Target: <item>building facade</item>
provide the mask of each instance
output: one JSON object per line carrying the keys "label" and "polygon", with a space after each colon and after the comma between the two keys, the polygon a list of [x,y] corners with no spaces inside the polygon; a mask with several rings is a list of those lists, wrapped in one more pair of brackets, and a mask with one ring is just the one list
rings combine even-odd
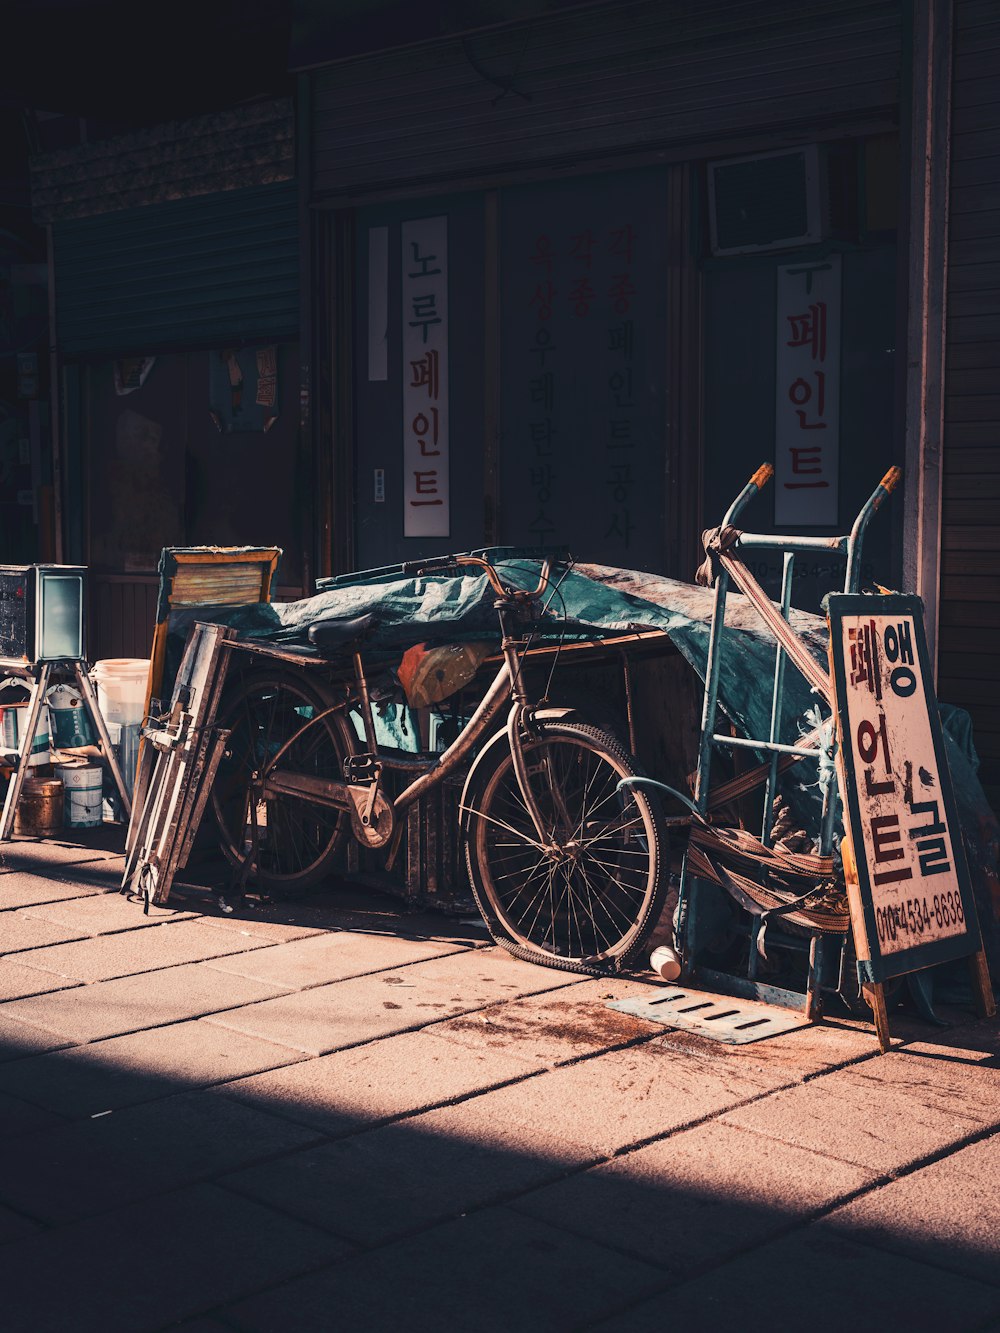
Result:
{"label": "building facade", "polygon": [[[1000,21],[991,0],[620,0],[608,4],[477,4],[430,6],[439,26],[423,29],[398,6],[372,4],[362,39],[336,6],[300,6],[290,59],[299,81],[291,161],[291,108],[274,113],[267,131],[216,119],[218,153],[202,156],[213,126],[147,138],[35,163],[36,215],[51,224],[58,356],[65,400],[59,436],[67,552],[98,565],[107,579],[147,581],[154,546],[240,540],[286,547],[286,588],[310,590],[315,575],[480,546],[566,545],[578,559],[692,578],[700,539],[762,460],[776,463],[775,482],[744,516],[748,528],[843,533],[889,465],[903,467],[903,487],[871,525],[862,576],[922,595],[943,699],[969,708],[993,805],[1000,799],[1000,723],[995,664],[1000,631],[1000,395],[1000,94],[994,72]],[[232,375],[249,387],[260,351],[278,347],[282,432],[232,432]],[[800,565],[794,600],[814,609],[837,575],[823,560]],[[149,523],[136,524],[134,469],[154,456],[161,475]],[[157,356],[157,366],[128,399],[114,391],[115,361]],[[177,423],[169,439],[125,413]],[[240,229],[255,207],[267,213],[254,235]],[[756,572],[773,588],[779,571],[761,561]],[[158,379],[165,401],[142,410]],[[221,385],[224,429],[211,417]],[[178,174],[203,173],[193,192]]]}

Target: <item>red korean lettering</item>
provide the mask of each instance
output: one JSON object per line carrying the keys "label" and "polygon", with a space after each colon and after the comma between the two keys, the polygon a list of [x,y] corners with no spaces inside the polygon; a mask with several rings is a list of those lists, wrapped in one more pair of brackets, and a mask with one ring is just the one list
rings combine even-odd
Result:
{"label": "red korean lettering", "polygon": [[412,376],[409,386],[415,388],[426,387],[429,399],[437,400],[439,396],[439,352],[430,350],[426,355],[410,363]]}
{"label": "red korean lettering", "polygon": [[789,347],[809,347],[813,360],[823,362],[826,355],[827,327],[827,302],[811,303],[807,311],[801,314],[786,316],[791,328],[791,336],[785,344]]}

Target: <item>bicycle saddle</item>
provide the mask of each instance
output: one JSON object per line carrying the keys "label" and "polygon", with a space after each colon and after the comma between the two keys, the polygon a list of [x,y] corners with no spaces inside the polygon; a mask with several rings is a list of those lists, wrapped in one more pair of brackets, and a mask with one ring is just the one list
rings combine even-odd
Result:
{"label": "bicycle saddle", "polygon": [[334,619],[319,622],[310,627],[308,634],[309,641],[322,651],[327,652],[344,649],[360,642],[369,636],[378,623],[376,615],[371,612],[358,617]]}

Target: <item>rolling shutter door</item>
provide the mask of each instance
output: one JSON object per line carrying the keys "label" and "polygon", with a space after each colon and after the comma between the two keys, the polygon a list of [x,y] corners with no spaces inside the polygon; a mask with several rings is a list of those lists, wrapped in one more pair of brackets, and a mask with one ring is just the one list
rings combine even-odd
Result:
{"label": "rolling shutter door", "polygon": [[56,294],[57,337],[62,355],[149,353],[174,347],[212,346],[227,342],[298,337],[299,325],[297,196],[294,181],[211,194],[113,213],[58,222],[52,227],[57,283]]}

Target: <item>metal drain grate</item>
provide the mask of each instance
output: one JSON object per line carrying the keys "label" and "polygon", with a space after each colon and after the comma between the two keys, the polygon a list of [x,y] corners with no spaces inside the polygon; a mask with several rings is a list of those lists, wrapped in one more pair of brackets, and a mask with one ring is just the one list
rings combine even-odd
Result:
{"label": "metal drain grate", "polygon": [[609,1003],[609,1008],[677,1029],[694,1032],[726,1044],[746,1044],[810,1025],[802,1011],[789,1010],[756,1002],[671,986],[654,992],[649,998],[622,1000]]}

